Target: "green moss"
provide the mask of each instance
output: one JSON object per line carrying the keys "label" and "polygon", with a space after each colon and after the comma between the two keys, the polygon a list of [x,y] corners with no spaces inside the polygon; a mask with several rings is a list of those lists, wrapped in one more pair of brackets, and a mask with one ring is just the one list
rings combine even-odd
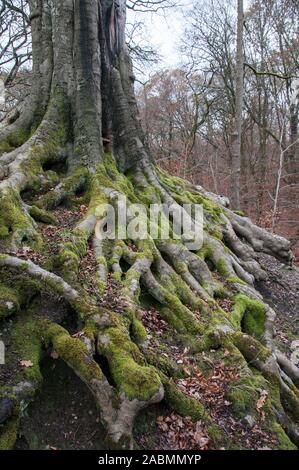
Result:
{"label": "green moss", "polygon": [[151,204],[156,204],[161,202],[161,196],[159,188],[152,186],[148,186],[140,188],[138,186],[137,190],[137,194],[140,201],[140,202],[148,206]]}
{"label": "green moss", "polygon": [[112,154],[106,153],[103,158],[103,162],[97,166],[96,180],[100,187],[108,187],[113,189],[124,195],[128,198],[131,203],[138,203],[140,202],[136,196],[134,190],[133,186],[130,180],[123,174],[119,172],[116,162]]}
{"label": "green moss", "polygon": [[265,306],[262,302],[255,300],[251,299],[245,295],[239,293],[235,298],[235,303],[233,313],[233,319],[236,325],[240,327],[242,322],[242,328],[244,332],[253,336],[257,338],[262,338],[265,328],[266,314],[266,310]]}
{"label": "green moss", "polygon": [[98,265],[102,265],[106,266],[107,264],[106,258],[103,256],[101,256],[97,258],[96,261]]}
{"label": "green moss", "polygon": [[17,297],[16,291],[2,284],[0,284],[0,320],[15,313],[20,309],[19,300],[18,295]]}
{"label": "green moss", "polygon": [[219,273],[220,274],[225,278],[227,278],[229,275],[227,268],[226,263],[224,259],[220,259],[217,263],[216,268]]}
{"label": "green moss", "polygon": [[197,252],[197,256],[202,259],[205,260],[211,260],[213,256],[213,249],[212,245],[208,244],[209,243],[204,243],[203,247]]}
{"label": "green moss", "polygon": [[147,350],[146,355],[147,361],[153,366],[168,377],[173,379],[177,378],[183,378],[184,374],[183,373],[175,362],[174,362],[168,357],[162,354],[162,349],[155,352],[152,350]]}
{"label": "green moss", "polygon": [[248,362],[253,362],[256,360],[267,361],[271,355],[271,351],[269,349],[262,345],[262,343],[253,337],[248,335],[241,332],[236,332],[232,338],[234,343],[237,347],[242,353]]}
{"label": "green moss", "polygon": [[166,307],[160,309],[160,314],[163,319],[170,325],[174,327],[176,331],[181,333],[185,333],[187,332],[187,328],[186,327],[181,319],[177,317],[176,312]]}
{"label": "green moss", "polygon": [[229,438],[225,431],[217,425],[213,424],[207,427],[207,434],[209,437],[211,442],[215,449],[219,449],[220,447],[229,448]]}
{"label": "green moss", "polygon": [[53,348],[57,354],[73,368],[80,376],[84,380],[89,383],[93,380],[98,380],[102,379],[103,375],[101,370],[97,363],[91,359],[86,346],[80,339],[71,337],[67,331],[62,327],[56,324],[44,324],[44,340],[46,345],[52,344]]}
{"label": "green moss", "polygon": [[8,237],[9,235],[9,231],[8,227],[1,225],[0,228],[0,239],[4,239]]}
{"label": "green moss", "polygon": [[132,334],[132,338],[134,342],[139,343],[143,343],[147,338],[147,332],[143,325],[138,319],[134,317],[132,321],[131,328]]}
{"label": "green moss", "polygon": [[[192,293],[182,280],[177,276],[171,279],[176,283],[174,286],[174,291],[169,288],[174,283],[169,283],[169,277],[166,277],[165,284],[166,286],[168,282],[168,287],[161,286],[161,293],[163,297],[163,305],[160,310],[161,316],[180,333],[187,333],[187,332],[195,334],[201,333],[202,330],[200,325],[192,311],[188,308],[180,301],[179,296],[181,295],[184,301],[192,303],[193,299]],[[162,284],[164,282],[162,278],[161,280]]]}
{"label": "green moss", "polygon": [[212,200],[204,196],[199,192],[194,190],[188,182],[181,179],[169,175],[165,172],[159,170],[159,174],[162,181],[164,183],[170,188],[173,194],[174,198],[179,204],[183,204],[190,203],[201,205],[203,206],[205,216],[210,220],[215,223],[221,223],[221,216],[223,209]]}
{"label": "green moss", "polygon": [[229,389],[226,395],[227,399],[232,403],[232,408],[236,416],[242,418],[248,414],[254,416],[257,414],[256,409],[256,404],[260,397],[260,391],[268,388],[266,380],[259,374],[254,374],[249,371],[247,376],[241,377],[239,381],[233,383]]}
{"label": "green moss", "polygon": [[[42,142],[38,141],[31,147],[29,157],[21,165],[22,170],[30,177],[31,185],[32,189],[38,190],[40,187],[39,175],[43,173],[42,165],[47,162],[57,158],[57,156],[65,146],[70,135],[70,111],[68,103],[69,101],[64,92],[57,87],[51,99],[51,103],[46,112],[46,119],[40,126],[39,131],[43,132],[43,137]],[[59,116],[59,121],[57,121],[57,116]]]}
{"label": "green moss", "polygon": [[11,450],[13,449],[17,438],[19,424],[19,420],[17,417],[13,417],[6,421],[5,424],[0,425],[0,451]]}
{"label": "green moss", "polygon": [[46,224],[57,225],[58,223],[57,219],[51,214],[49,212],[39,208],[36,206],[32,206],[29,212],[31,217],[35,220]]}
{"label": "green moss", "polygon": [[83,167],[78,167],[71,175],[62,180],[58,190],[52,190],[47,193],[40,198],[36,203],[37,206],[42,209],[53,209],[58,205],[65,199],[72,197],[78,191],[83,190],[87,187],[89,180],[89,172],[87,168]]}
{"label": "green moss", "polygon": [[42,343],[40,326],[38,320],[32,317],[31,317],[30,312],[19,318],[12,330],[11,337],[13,346],[13,350],[17,351],[20,360],[31,361],[33,365],[27,368],[22,368],[22,378],[39,383],[43,380],[40,371],[39,364],[42,354]]}
{"label": "green moss", "polygon": [[240,279],[239,277],[235,276],[231,276],[226,279],[227,282],[233,283],[237,283],[242,285],[246,285],[246,282]]}
{"label": "green moss", "polygon": [[137,399],[141,401],[148,401],[159,391],[161,384],[159,377],[153,367],[147,366],[141,353],[136,345],[131,341],[125,328],[120,327],[114,327],[106,328],[99,337],[99,347],[101,352],[108,360],[110,370],[113,380],[120,392],[125,394],[130,399]]}
{"label": "green moss", "polygon": [[3,154],[1,153],[6,153],[11,151],[15,149],[14,148],[10,143],[6,141],[2,141],[1,143],[0,141],[0,153]]}
{"label": "green moss", "polygon": [[214,335],[215,331],[211,329],[212,330],[207,330],[207,332],[203,335],[201,337],[188,334],[180,334],[178,337],[179,341],[193,353],[193,354],[217,348],[221,346],[221,338]]}
{"label": "green moss", "polygon": [[0,318],[1,318],[17,313],[21,307],[25,307],[28,306],[34,296],[39,292],[40,288],[39,283],[25,276],[16,276],[11,273],[7,273],[1,272],[1,276],[5,284],[0,283]]}
{"label": "green moss", "polygon": [[211,420],[207,412],[202,404],[196,400],[186,395],[178,389],[172,380],[164,379],[163,383],[165,391],[165,399],[169,406],[182,416],[186,417],[190,417],[194,421],[198,421],[202,419],[211,422]]}
{"label": "green moss", "polygon": [[11,132],[7,138],[6,143],[4,143],[5,146],[5,144],[12,149],[20,146],[28,139],[29,135],[29,132],[25,130],[19,129],[21,130],[16,130]]}
{"label": "green moss", "polygon": [[61,244],[59,248],[59,254],[53,258],[53,266],[59,273],[67,282],[72,283],[76,281],[77,274],[79,269],[80,261],[86,254],[89,235],[87,231],[77,229],[72,232],[71,231],[66,234],[66,238],[67,240],[71,239],[71,241],[67,241]]}
{"label": "green moss", "polygon": [[187,272],[188,272],[188,266],[186,262],[179,261],[175,263],[175,267],[178,274],[183,274]]}
{"label": "green moss", "polygon": [[290,440],[282,428],[278,423],[274,423],[272,427],[272,430],[279,442],[278,448],[276,449],[281,450],[298,450],[296,446]]}
{"label": "green moss", "polygon": [[40,247],[41,243],[41,238],[34,229],[31,219],[24,212],[21,199],[17,192],[10,189],[6,189],[1,193],[0,214],[0,237],[9,243],[13,236],[15,244],[20,245],[25,237],[26,241],[26,244],[30,244],[36,247]]}
{"label": "green moss", "polygon": [[21,276],[13,279],[13,287],[16,291],[18,296],[20,305],[25,307],[29,305],[33,297],[34,297],[41,291],[41,286],[39,282],[35,280],[29,278],[25,276]]}
{"label": "green moss", "polygon": [[243,217],[245,216],[244,212],[240,210],[235,210],[234,212],[235,214],[240,216]]}

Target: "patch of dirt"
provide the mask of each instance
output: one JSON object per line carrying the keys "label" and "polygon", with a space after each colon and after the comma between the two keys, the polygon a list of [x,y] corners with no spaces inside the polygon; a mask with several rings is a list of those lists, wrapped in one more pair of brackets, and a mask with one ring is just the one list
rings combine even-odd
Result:
{"label": "patch of dirt", "polygon": [[96,407],[94,399],[89,390],[75,374],[60,360],[54,360],[48,357],[44,362],[42,367],[43,381],[42,389],[33,402],[23,413],[20,430],[19,438],[16,444],[16,449],[53,450],[88,450],[93,449],[99,450],[103,449],[104,432],[100,423],[99,413]]}

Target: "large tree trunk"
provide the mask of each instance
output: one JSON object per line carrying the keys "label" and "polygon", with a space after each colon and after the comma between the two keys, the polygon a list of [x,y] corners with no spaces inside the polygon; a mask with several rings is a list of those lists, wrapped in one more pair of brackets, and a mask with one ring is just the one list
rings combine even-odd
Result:
{"label": "large tree trunk", "polygon": [[[0,319],[12,318],[6,368],[11,372],[0,388],[0,448],[12,448],[16,438],[21,407],[32,400],[42,381],[40,366],[44,354],[52,350],[74,371],[91,390],[100,409],[102,422],[107,432],[106,447],[133,447],[132,428],[137,412],[164,399],[178,413],[204,422],[210,431],[215,447],[227,441],[226,431],[214,423],[202,404],[180,392],[174,377],[176,368],[162,360],[159,352],[149,348],[139,312],[141,286],[159,306],[160,315],[176,330],[177,340],[194,354],[216,349],[234,364],[242,364],[242,371],[237,390],[228,390],[236,413],[240,410],[240,396],[245,404],[240,413],[256,415],[256,389],[261,386],[269,391],[269,401],[264,426],[274,434],[283,448],[292,446],[284,431],[298,444],[298,433],[294,422],[298,415],[298,370],[272,345],[274,311],[264,303],[254,287],[254,281],[267,276],[257,260],[258,251],[270,254],[287,263],[293,260],[287,240],[269,234],[223,206],[220,198],[186,182],[166,175],[155,166],[144,143],[133,90],[134,79],[125,41],[125,0],[73,0],[45,2],[41,0],[30,0],[33,42],[34,78],[31,99],[20,118],[1,132],[0,233],[1,306]],[[183,240],[136,240],[134,247],[130,240],[116,240],[103,243],[95,234],[95,228],[103,215],[97,210],[102,203],[114,204],[117,195],[125,195],[130,203],[161,203],[178,207],[185,203],[203,204],[205,225],[203,248],[194,254]],[[52,253],[44,224],[56,224],[53,209],[67,203],[72,210],[79,201],[87,201],[88,208],[80,220],[70,225],[68,238],[60,242],[57,253]],[[68,308],[70,320],[80,319],[81,331],[76,337],[54,317],[36,307],[36,298],[49,299],[50,294],[58,297]],[[79,273],[91,240],[96,268],[93,294],[85,286]],[[102,297],[108,282],[108,273],[118,285],[118,302],[115,308],[103,308]],[[230,315],[216,301],[224,296],[232,300],[234,308]],[[249,326],[244,330],[244,317],[258,323],[257,330]],[[30,362],[28,367],[15,367],[16,357]],[[64,164],[67,173],[59,171]]]}

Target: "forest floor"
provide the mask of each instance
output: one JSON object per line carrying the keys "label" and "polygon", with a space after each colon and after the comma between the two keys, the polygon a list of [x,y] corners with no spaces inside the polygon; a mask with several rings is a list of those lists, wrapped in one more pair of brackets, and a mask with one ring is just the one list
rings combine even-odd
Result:
{"label": "forest floor", "polygon": [[[258,412],[257,417],[247,416],[236,418],[227,395],[228,387],[238,380],[240,371],[237,364],[231,364],[229,360],[229,351],[221,352],[212,350],[195,355],[178,341],[176,332],[160,316],[158,306],[150,296],[144,294],[139,314],[148,333],[148,339],[145,346],[148,353],[158,350],[172,366],[174,373],[172,378],[184,393],[200,401],[206,408],[215,422],[227,432],[229,448],[244,449],[276,449],[278,444],[274,437],[263,430],[263,407],[267,398],[262,389],[256,405]],[[55,357],[46,357],[42,364],[43,384],[34,402],[24,410],[16,449],[103,449],[103,436],[98,413],[91,394],[87,388],[63,362]],[[184,449],[196,450],[213,449],[212,441],[202,422],[193,423],[191,419],[178,416],[162,402],[145,410],[136,420],[134,431],[136,443],[142,448],[163,450]],[[258,284],[257,288],[277,313],[275,339],[280,348],[290,357],[295,340],[299,338],[299,317],[298,313],[299,297],[299,269],[284,266],[272,258],[263,255],[261,260],[263,265],[269,272],[269,280]],[[59,222],[58,226],[48,226],[41,224],[40,229],[47,242],[48,253],[40,254],[25,248],[14,254],[19,257],[31,260],[42,266],[46,263],[49,255],[55,255],[59,243],[67,241],[71,229],[87,209],[78,198],[75,211],[62,206],[54,214]],[[96,266],[92,249],[89,249],[79,271],[85,289],[103,305],[121,313],[122,307],[118,301],[119,285],[110,277],[104,296],[100,298],[94,288],[93,278],[95,274]],[[66,326],[74,336],[80,336],[80,325],[61,299],[49,299],[47,295],[37,300],[39,313],[63,324],[65,318],[73,318]],[[23,358],[14,356],[9,368],[1,368],[1,378],[7,381],[17,372],[10,366],[21,367]],[[12,321],[8,320],[2,330],[2,336],[9,348],[9,333]],[[218,299],[220,306],[229,312],[233,309],[233,303],[229,300]],[[14,351],[7,351],[13,356]]]}
{"label": "forest floor", "polygon": [[[177,381],[183,391],[189,395],[200,400],[207,408],[215,421],[226,431],[234,448],[261,449],[275,449],[275,439],[263,431],[263,415],[261,411],[260,421],[254,421],[245,416],[243,420],[236,420],[230,410],[230,402],[225,398],[228,383],[236,381],[238,377],[238,370],[234,367],[226,367],[223,358],[219,358],[219,364],[211,371],[207,372],[209,368],[199,370],[197,363],[203,366],[204,362],[209,363],[209,355],[216,355],[217,351],[211,351],[202,358],[187,355],[188,351],[173,347],[174,360],[183,363],[187,378]],[[277,315],[275,323],[275,340],[279,348],[284,351],[289,358],[294,351],[294,345],[298,345],[299,331],[299,269],[287,267],[271,257],[266,255],[261,255],[260,260],[263,266],[269,272],[269,280],[258,283],[256,287],[263,296],[265,301],[276,311]],[[164,410],[163,416],[159,415],[160,410],[158,406],[144,413],[149,420],[140,417],[137,427],[140,433],[137,440],[143,448],[170,449],[202,449],[209,449],[209,437],[199,423],[195,424],[190,420],[176,415],[169,410]],[[229,311],[231,307],[230,301],[221,301],[221,306]],[[149,330],[153,329],[154,322],[146,320]],[[257,408],[263,404],[263,390],[261,396]],[[162,327],[156,329],[163,332],[163,320]],[[146,422],[151,423],[149,428]],[[224,355],[229,355],[228,351]]]}
{"label": "forest floor", "polygon": [[[175,380],[183,392],[197,399],[204,404],[213,418],[226,432],[230,442],[229,447],[248,449],[275,449],[278,443],[273,436],[263,430],[263,414],[261,409],[260,420],[246,416],[242,419],[236,419],[226,396],[228,385],[238,380],[238,366],[227,365],[225,359],[229,352],[225,352],[223,357],[217,357],[216,366],[210,367],[218,353],[212,350],[207,353],[194,356],[177,341],[173,330],[162,320],[156,307],[146,308],[151,299],[144,297],[141,313],[143,322],[148,332],[148,350],[159,348],[161,354],[171,361],[178,374]],[[15,448],[48,449],[102,449],[103,435],[99,421],[99,415],[90,392],[75,375],[57,358],[48,358],[44,361],[42,370],[44,378],[43,387],[34,403],[25,410],[19,439]],[[195,423],[176,414],[162,402],[149,408],[138,416],[135,426],[135,438],[140,448],[161,450],[188,449],[199,450],[212,449],[210,437],[201,422]],[[258,287],[267,302],[275,308],[277,313],[276,326],[276,341],[290,356],[292,342],[299,337],[298,319],[299,291],[299,270],[287,268],[274,260],[263,256],[263,264],[269,270],[269,281],[259,283]],[[111,278],[101,303],[114,309],[117,304],[117,285]],[[222,308],[231,309],[230,301],[220,301]],[[261,397],[257,406],[262,408],[264,397],[261,389]],[[92,266],[89,274],[92,276]]]}

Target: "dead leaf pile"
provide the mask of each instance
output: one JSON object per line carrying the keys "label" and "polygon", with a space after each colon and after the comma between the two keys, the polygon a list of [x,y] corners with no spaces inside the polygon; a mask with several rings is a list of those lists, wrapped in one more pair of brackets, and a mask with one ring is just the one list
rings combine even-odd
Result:
{"label": "dead leaf pile", "polygon": [[166,331],[170,328],[169,327],[167,323],[163,320],[159,314],[159,312],[154,308],[152,308],[148,310],[139,310],[139,313],[143,324],[148,331],[150,333],[154,333],[160,336]]}
{"label": "dead leaf pile", "polygon": [[218,304],[225,312],[230,313],[231,313],[233,309],[234,303],[232,300],[228,299],[224,299],[218,298],[217,301]]}
{"label": "dead leaf pile", "polygon": [[209,449],[209,444],[210,440],[205,430],[200,421],[196,423],[192,422],[191,418],[184,418],[174,413],[173,413],[168,416],[159,416],[157,419],[157,424],[159,431],[161,440],[165,449],[188,450],[205,450]]}
{"label": "dead leaf pile", "polygon": [[230,407],[231,403],[225,399],[225,395],[229,384],[230,384],[238,379],[238,375],[234,366],[228,367],[223,364],[225,363],[218,363],[209,378],[205,377],[197,366],[193,367],[192,376],[187,378],[178,380],[177,385],[185,394],[202,402],[212,410],[215,415],[221,411],[226,407]]}

